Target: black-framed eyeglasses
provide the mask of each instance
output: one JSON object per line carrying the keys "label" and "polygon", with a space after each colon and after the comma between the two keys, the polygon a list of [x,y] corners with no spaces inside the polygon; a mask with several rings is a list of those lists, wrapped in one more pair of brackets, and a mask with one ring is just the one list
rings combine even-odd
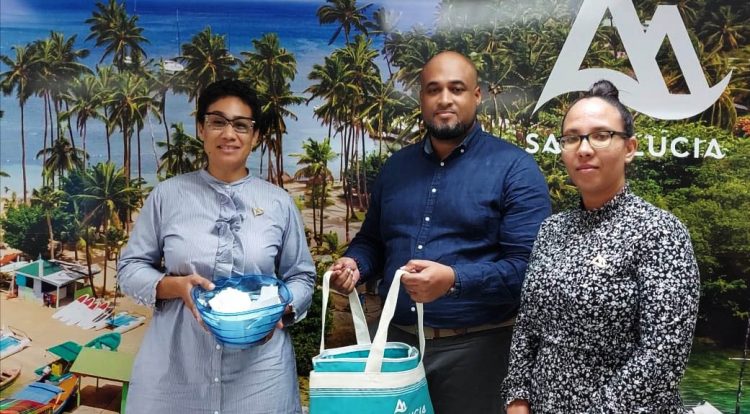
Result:
{"label": "black-framed eyeglasses", "polygon": [[231,125],[234,131],[239,134],[248,134],[255,128],[255,122],[252,118],[246,117],[238,117],[231,119],[227,118],[220,113],[214,112],[207,112],[205,118],[204,123],[207,128],[212,131],[222,131],[229,125]]}
{"label": "black-framed eyeglasses", "polygon": [[612,137],[616,135],[625,138],[629,138],[627,133],[616,131],[596,131],[588,134],[580,135],[564,135],[559,138],[559,142],[562,150],[567,151],[576,150],[580,145],[583,140],[587,140],[592,148],[604,148],[609,146],[612,140]]}

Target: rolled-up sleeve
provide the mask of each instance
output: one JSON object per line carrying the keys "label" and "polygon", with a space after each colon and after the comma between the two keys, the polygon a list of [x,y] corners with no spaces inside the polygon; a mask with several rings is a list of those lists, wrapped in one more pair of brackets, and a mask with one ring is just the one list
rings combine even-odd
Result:
{"label": "rolled-up sleeve", "polygon": [[163,245],[160,234],[160,218],[159,195],[155,189],[147,198],[137,218],[126,247],[122,251],[121,256],[117,269],[117,275],[118,283],[123,293],[131,297],[138,303],[145,306],[154,307],[156,303],[156,285],[164,276],[162,269]]}

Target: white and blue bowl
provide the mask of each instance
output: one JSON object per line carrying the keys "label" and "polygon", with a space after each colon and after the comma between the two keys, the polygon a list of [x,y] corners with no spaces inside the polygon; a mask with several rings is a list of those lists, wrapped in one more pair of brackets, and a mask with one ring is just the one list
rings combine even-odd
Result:
{"label": "white and blue bowl", "polygon": [[[192,298],[205,324],[219,342],[226,346],[236,348],[247,348],[262,343],[264,339],[275,327],[277,323],[281,318],[286,307],[292,300],[292,294],[283,281],[273,276],[257,275],[245,275],[240,277],[220,278],[214,279],[215,289],[209,292],[197,285],[192,290]],[[277,286],[280,300],[279,304],[247,311],[230,313],[214,311],[208,302],[224,289],[233,288],[246,293],[253,299],[259,297],[262,286]]]}

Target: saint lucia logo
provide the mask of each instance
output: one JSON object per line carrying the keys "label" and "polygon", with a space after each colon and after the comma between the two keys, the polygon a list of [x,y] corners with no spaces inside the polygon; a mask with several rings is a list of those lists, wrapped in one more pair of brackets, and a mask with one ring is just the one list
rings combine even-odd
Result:
{"label": "saint lucia logo", "polygon": [[[620,100],[629,107],[652,117],[668,120],[684,119],[698,114],[709,108],[720,96],[730,81],[731,71],[716,85],[710,88],[676,5],[658,5],[647,30],[642,26],[632,2],[627,0],[584,0],[558,58],[536,106],[534,112],[551,99],[564,93],[587,90],[592,84],[601,79],[609,79],[620,91]],[[600,68],[579,69],[598,28],[608,9],[611,13],[613,25],[619,34],[637,80],[615,70]],[[668,37],[690,93],[686,94],[670,94],[655,58],[666,36]]]}
{"label": "saint lucia logo", "polygon": [[394,410],[394,414],[401,413],[405,413],[407,410],[407,406],[405,402],[399,399]]}

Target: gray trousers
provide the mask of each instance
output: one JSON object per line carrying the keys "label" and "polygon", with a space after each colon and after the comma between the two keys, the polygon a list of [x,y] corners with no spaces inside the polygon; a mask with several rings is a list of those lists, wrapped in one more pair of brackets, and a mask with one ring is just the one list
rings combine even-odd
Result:
{"label": "gray trousers", "polygon": [[[430,395],[436,414],[486,414],[505,413],[504,402],[501,393],[501,384],[507,372],[510,346],[512,335],[512,327],[507,327],[450,337],[426,340],[424,363]],[[407,343],[418,348],[418,340],[416,336],[395,327],[390,326],[387,341]]]}

